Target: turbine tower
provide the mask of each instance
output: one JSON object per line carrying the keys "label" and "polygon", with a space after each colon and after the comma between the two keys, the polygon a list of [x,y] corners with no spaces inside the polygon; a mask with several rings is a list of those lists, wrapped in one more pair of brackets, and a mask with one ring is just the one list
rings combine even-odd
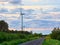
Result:
{"label": "turbine tower", "polygon": [[22,9],[21,12],[21,31],[23,31],[23,15],[25,14],[22,13]]}

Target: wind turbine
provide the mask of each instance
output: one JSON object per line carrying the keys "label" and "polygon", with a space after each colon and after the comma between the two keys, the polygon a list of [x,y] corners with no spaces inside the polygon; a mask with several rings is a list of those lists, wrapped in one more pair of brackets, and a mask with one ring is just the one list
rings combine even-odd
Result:
{"label": "wind turbine", "polygon": [[23,18],[24,12],[23,14],[21,10],[21,31],[23,31]]}

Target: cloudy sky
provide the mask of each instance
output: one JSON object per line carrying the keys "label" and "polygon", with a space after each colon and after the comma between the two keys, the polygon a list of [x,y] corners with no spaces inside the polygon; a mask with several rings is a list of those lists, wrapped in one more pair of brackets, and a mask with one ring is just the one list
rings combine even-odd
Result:
{"label": "cloudy sky", "polygon": [[23,18],[24,22],[23,27],[24,25],[24,30],[31,31],[38,33],[48,34],[51,33],[52,29],[55,27],[60,27],[60,0],[0,0],[0,20],[5,20],[9,25],[9,29],[20,30],[21,26],[21,17],[20,13],[21,9],[23,14],[24,12]]}

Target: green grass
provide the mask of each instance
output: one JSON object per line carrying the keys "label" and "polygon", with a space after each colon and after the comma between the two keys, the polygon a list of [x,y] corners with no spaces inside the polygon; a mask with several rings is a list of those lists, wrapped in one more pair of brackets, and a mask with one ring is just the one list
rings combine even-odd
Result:
{"label": "green grass", "polygon": [[34,40],[40,38],[40,36],[38,36],[31,34],[27,34],[15,33],[10,33],[4,32],[0,32],[0,45],[16,45],[29,41]]}
{"label": "green grass", "polygon": [[0,45],[17,45],[31,40],[34,40],[40,37],[35,36],[34,38],[32,34],[27,35],[25,34],[14,33],[10,33],[0,32]]}
{"label": "green grass", "polygon": [[1,45],[18,45],[18,44],[28,41],[25,39],[20,40],[22,39],[16,39],[18,40],[7,41],[9,42],[6,41],[0,44]]}
{"label": "green grass", "polygon": [[44,40],[43,45],[60,45],[60,41],[52,39],[45,39],[45,42]]}
{"label": "green grass", "polygon": [[10,41],[6,42],[8,41],[6,41],[0,44],[1,45],[17,45],[28,41],[37,39],[36,36],[35,38],[31,38],[23,39],[18,39]]}

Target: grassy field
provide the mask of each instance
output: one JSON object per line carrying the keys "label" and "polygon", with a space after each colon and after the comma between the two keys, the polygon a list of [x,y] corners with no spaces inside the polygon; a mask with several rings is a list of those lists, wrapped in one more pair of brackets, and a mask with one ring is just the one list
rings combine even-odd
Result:
{"label": "grassy field", "polygon": [[10,41],[5,41],[2,43],[0,45],[17,45],[28,41],[38,39],[36,38],[30,38],[26,39],[18,39]]}
{"label": "grassy field", "polygon": [[[6,41],[0,44],[1,45],[17,45],[23,43],[30,40],[26,39],[15,39],[17,40],[7,41]],[[31,38],[31,40],[32,40],[32,39]]]}
{"label": "grassy field", "polygon": [[60,41],[52,39],[45,39],[45,42],[44,40],[43,45],[60,45]]}
{"label": "grassy field", "polygon": [[31,40],[35,40],[36,39],[40,37],[32,34],[24,34],[16,33],[12,33],[0,32],[0,45],[17,45]]}

